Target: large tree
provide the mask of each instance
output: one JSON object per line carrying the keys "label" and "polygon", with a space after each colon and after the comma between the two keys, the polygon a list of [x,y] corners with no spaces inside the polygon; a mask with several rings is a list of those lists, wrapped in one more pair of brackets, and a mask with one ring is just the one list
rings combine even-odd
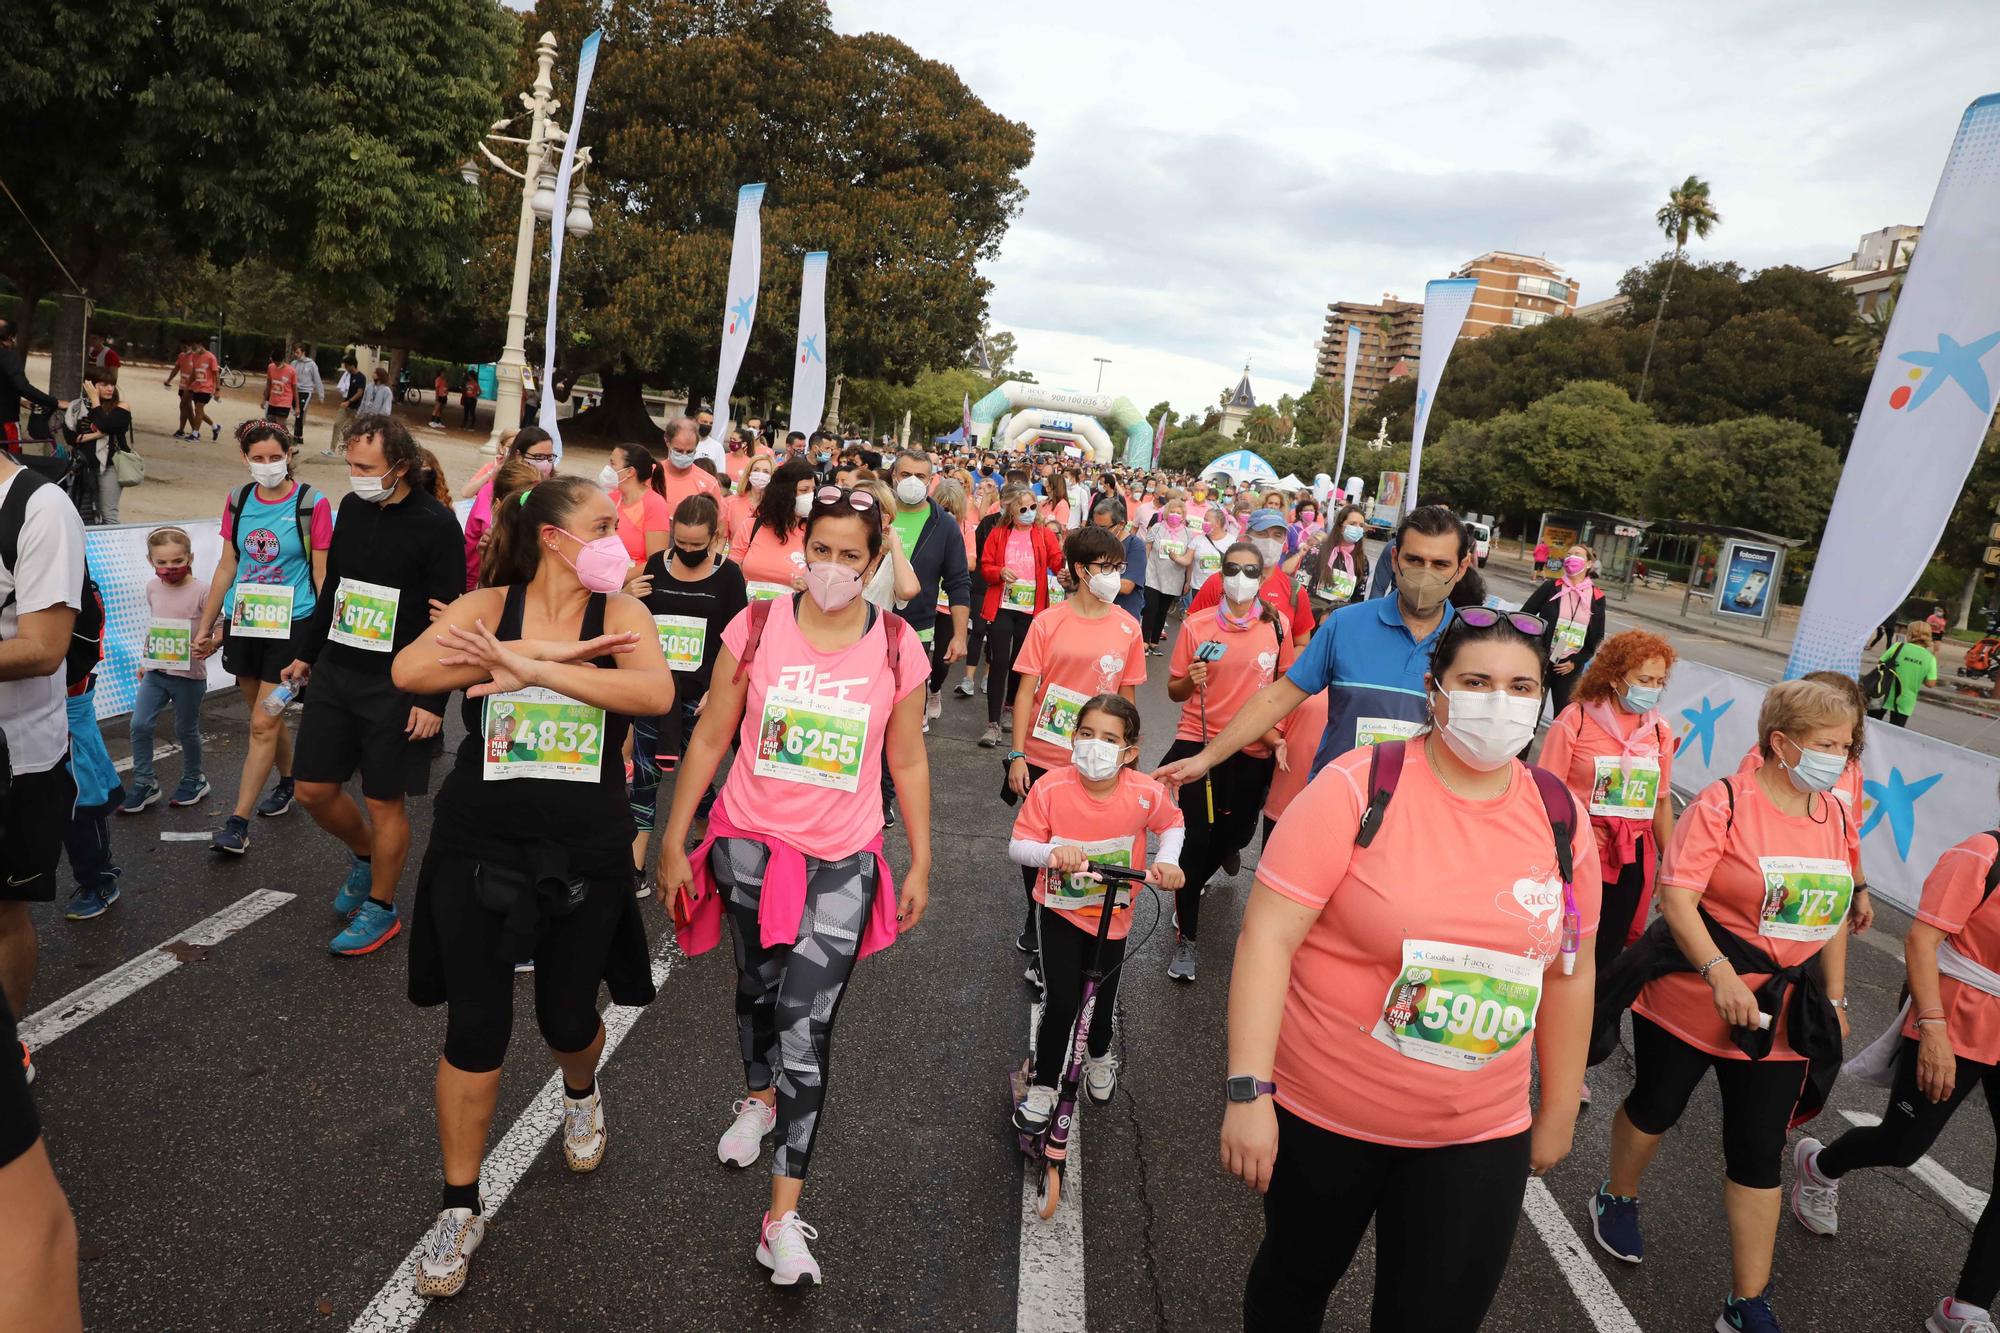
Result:
{"label": "large tree", "polygon": [[7,90],[6,179],[29,219],[56,252],[51,258],[14,207],[0,208],[0,272],[27,301],[70,286],[63,269],[94,294],[136,267],[187,262],[207,254],[225,268],[245,258],[268,258],[322,298],[344,302],[385,320],[400,295],[452,289],[474,235],[478,198],[456,172],[500,107],[499,82],[519,24],[496,0],[401,0],[389,8],[348,0],[266,5],[218,5],[208,0],[13,0],[0,53],[0,88]]}
{"label": "large tree", "polygon": [[1754,416],[1676,429],[1672,448],[1656,457],[1647,486],[1647,515],[1654,518],[1692,521],[1744,527],[1817,544],[1841,472],[1838,455],[1815,430],[1798,422]]}
{"label": "large tree", "polygon": [[1482,423],[1457,422],[1425,456],[1425,498],[1443,498],[1463,509],[1520,517],[1540,509],[1562,507],[1632,514],[1639,508],[1645,479],[1655,459],[1667,452],[1670,433],[1616,384],[1579,380],[1517,412],[1508,412]]}
{"label": "large tree", "polygon": [[[658,438],[639,396],[643,385],[687,386],[698,399],[713,382],[739,185],[764,181],[762,283],[753,336],[735,393],[781,416],[790,392],[802,256],[809,250],[828,250],[828,373],[909,383],[924,368],[962,366],[984,323],[989,285],[976,267],[993,256],[1025,193],[1018,177],[1033,152],[1030,131],[986,108],[951,69],[880,33],[845,36],[834,31],[823,0],[543,0],[529,22],[553,30],[565,51],[599,25],[605,34],[582,131],[594,151],[595,235],[565,254],[561,358],[576,371],[602,374],[604,404],[565,426],[572,433],[639,439]],[[511,269],[513,223],[495,221],[482,265],[488,285],[500,291]]]}

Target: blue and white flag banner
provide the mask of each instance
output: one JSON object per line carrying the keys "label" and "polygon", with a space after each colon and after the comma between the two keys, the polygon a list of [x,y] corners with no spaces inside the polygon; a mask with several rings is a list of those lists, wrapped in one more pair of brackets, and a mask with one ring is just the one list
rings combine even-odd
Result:
{"label": "blue and white flag banner", "polygon": [[[1361,330],[1357,325],[1347,326],[1342,407],[1342,419],[1336,466],[1332,475],[1337,478],[1343,474],[1345,454],[1347,449],[1353,387]],[[1320,503],[1326,503],[1323,496]]]}
{"label": "blue and white flag banner", "polygon": [[[1926,877],[1944,851],[1971,834],[1992,828],[1996,821],[1996,783],[2000,783],[2000,759],[1886,723],[1867,720],[1862,763],[1864,796],[1861,810],[1848,813],[1859,821],[1865,877],[1871,889],[1904,911],[1914,913]],[[1757,718],[1768,687],[1764,684],[1684,657],[1675,664],[1659,710],[1678,740],[1673,767],[1674,785],[1690,796],[1720,778],[1733,774],[1757,741]]]}
{"label": "blue and white flag banner", "polygon": [[[1996,405],[1988,366],[2000,366],[1992,354],[2000,344],[2000,170],[2000,93],[1974,101],[1963,115],[1886,335],[1824,533],[1787,670],[1792,677],[1823,668],[1855,673],[1864,643],[1919,581],[1959,497]],[[1894,522],[1883,522],[1884,498],[1892,499]]]}
{"label": "blue and white flag banner", "polygon": [[1418,506],[1421,456],[1430,411],[1448,359],[1461,330],[1479,282],[1475,278],[1454,278],[1431,281],[1426,285],[1414,423],[1405,491],[1404,513]]}
{"label": "blue and white flag banner", "polygon": [[556,352],[557,301],[561,272],[570,190],[581,121],[593,75],[602,34],[601,29],[590,34],[582,43],[570,121],[557,173],[554,208],[550,221],[551,239],[549,292],[544,342],[544,356],[538,424],[550,434],[559,459],[563,446],[558,423],[554,376]]}
{"label": "blue and white flag banner", "polygon": [[717,386],[712,400],[713,420],[710,437],[697,448],[721,470],[726,462],[725,442],[731,423],[730,397],[748,345],[754,323],[761,277],[761,203],[766,187],[762,182],[740,187],[722,325]]}
{"label": "blue and white flag banner", "polygon": [[825,355],[827,348],[825,301],[828,256],[826,252],[809,252],[803,258],[797,352],[788,430],[802,433],[809,438],[821,425],[825,402],[827,373]]}

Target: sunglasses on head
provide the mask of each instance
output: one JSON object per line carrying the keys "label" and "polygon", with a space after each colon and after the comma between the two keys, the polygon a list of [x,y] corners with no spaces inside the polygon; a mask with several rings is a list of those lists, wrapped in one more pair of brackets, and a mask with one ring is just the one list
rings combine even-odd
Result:
{"label": "sunglasses on head", "polygon": [[819,505],[836,505],[844,500],[847,506],[859,513],[865,513],[876,508],[876,499],[871,492],[861,489],[851,489],[828,485],[820,488],[814,494],[814,502]]}
{"label": "sunglasses on head", "polygon": [[1517,632],[1537,639],[1546,633],[1547,623],[1540,617],[1520,611],[1506,612],[1483,606],[1458,609],[1455,619],[1470,628],[1480,629],[1492,627],[1504,618]]}
{"label": "sunglasses on head", "polygon": [[1255,563],[1224,562],[1221,567],[1221,572],[1226,576],[1248,575],[1254,577],[1260,577],[1263,571],[1261,564]]}

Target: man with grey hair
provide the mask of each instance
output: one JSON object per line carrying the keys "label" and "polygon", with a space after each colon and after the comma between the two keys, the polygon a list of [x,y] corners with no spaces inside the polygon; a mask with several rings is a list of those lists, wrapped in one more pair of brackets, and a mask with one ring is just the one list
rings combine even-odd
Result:
{"label": "man with grey hair", "polygon": [[[694,465],[699,455],[699,441],[693,421],[684,416],[670,423],[666,430],[666,460],[660,475],[660,488],[671,514],[687,496],[699,493],[711,495],[720,506],[722,490],[716,477]],[[718,462],[718,471],[725,464]]]}
{"label": "man with grey hair", "polygon": [[[924,643],[935,647],[936,621],[941,602],[949,606],[952,632],[941,662],[946,666],[965,657],[971,583],[962,534],[955,519],[931,498],[932,462],[924,452],[908,448],[895,455],[890,479],[897,510],[890,516],[908,560],[921,585],[917,596],[898,610]],[[941,713],[942,696],[934,685],[927,698],[926,725]],[[942,672],[933,677],[942,684]]]}

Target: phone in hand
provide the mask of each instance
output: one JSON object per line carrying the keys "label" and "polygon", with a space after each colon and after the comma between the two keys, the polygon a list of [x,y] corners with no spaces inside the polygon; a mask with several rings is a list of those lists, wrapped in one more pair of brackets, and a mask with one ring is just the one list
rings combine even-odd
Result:
{"label": "phone in hand", "polygon": [[1199,644],[1194,651],[1193,655],[1196,660],[1208,663],[1213,663],[1219,660],[1225,655],[1228,645],[1221,641],[1212,639]]}

